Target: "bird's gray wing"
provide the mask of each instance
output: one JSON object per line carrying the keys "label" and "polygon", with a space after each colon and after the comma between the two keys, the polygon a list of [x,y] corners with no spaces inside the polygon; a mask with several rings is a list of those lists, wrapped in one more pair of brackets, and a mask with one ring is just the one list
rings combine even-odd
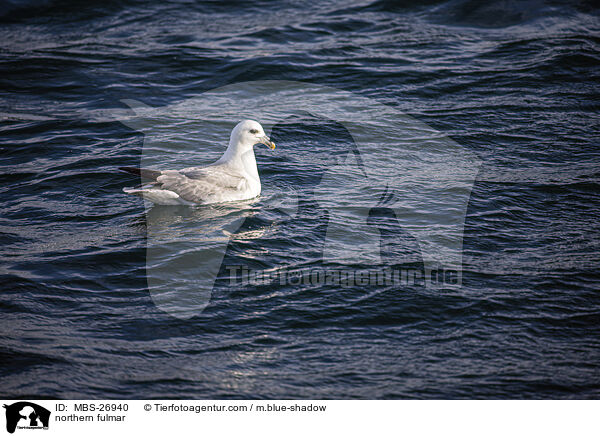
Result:
{"label": "bird's gray wing", "polygon": [[247,189],[248,185],[247,179],[238,173],[224,166],[211,166],[203,168],[189,168],[181,171],[169,170],[165,171],[156,179],[162,188],[174,192],[184,199],[191,202],[200,203],[219,201],[225,197]]}

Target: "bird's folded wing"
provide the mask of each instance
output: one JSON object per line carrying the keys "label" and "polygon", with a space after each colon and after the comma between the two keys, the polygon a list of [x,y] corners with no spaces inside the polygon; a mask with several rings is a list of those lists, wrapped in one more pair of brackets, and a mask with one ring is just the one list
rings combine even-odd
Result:
{"label": "bird's folded wing", "polygon": [[240,179],[245,179],[239,171],[227,165],[220,164],[218,165],[211,165],[203,167],[191,167],[180,170],[178,172],[192,179],[205,180],[220,186],[225,187],[233,186],[239,183]]}
{"label": "bird's folded wing", "polygon": [[188,201],[198,203],[209,202],[213,201],[216,197],[220,197],[228,192],[243,191],[248,188],[246,179],[242,176],[218,167],[207,167],[195,169],[193,168],[179,171],[169,170],[165,171],[156,179],[163,189],[167,189],[176,193],[182,198]]}

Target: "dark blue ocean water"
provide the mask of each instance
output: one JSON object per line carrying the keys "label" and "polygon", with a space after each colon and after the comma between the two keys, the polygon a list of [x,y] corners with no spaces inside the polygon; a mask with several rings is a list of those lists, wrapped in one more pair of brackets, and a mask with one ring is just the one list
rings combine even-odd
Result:
{"label": "dark blue ocean water", "polygon": [[[485,398],[597,398],[600,394],[600,237],[599,12],[591,2],[525,1],[327,1],[242,1],[0,1],[0,277],[0,397],[57,398]],[[256,148],[264,195],[244,208],[147,209],[141,199],[124,195],[120,189],[137,181],[115,167],[141,165],[148,135],[109,114],[129,110],[124,98],[156,108],[171,108],[216,88],[254,80],[287,80],[337,88],[391,107],[450,139],[481,161],[466,206],[462,244],[462,286],[431,289],[419,284],[345,286],[304,283],[230,283],[225,264],[265,271],[290,266],[299,271],[323,264],[323,242],[333,213],[318,205],[316,190],[338,149],[350,151],[348,130],[336,120],[336,108],[326,108],[330,117],[298,117],[270,126],[277,152]],[[155,304],[147,255],[159,229],[169,238],[179,238],[180,251],[164,254],[165,262],[195,251],[217,234],[227,236],[225,257],[208,306],[190,319],[174,318]],[[423,244],[403,228],[420,229],[419,217],[432,211],[409,189],[392,195],[415,200],[400,226],[385,195],[367,214],[368,225],[379,229],[382,261],[396,259],[393,242],[401,237],[412,250],[404,260],[421,268]],[[196,130],[174,116],[154,152],[174,161],[179,145],[213,142],[238,121],[233,111],[230,122]],[[211,161],[222,148],[196,154],[194,164]],[[345,189],[328,193],[343,200]],[[194,287],[194,274],[184,278]]]}

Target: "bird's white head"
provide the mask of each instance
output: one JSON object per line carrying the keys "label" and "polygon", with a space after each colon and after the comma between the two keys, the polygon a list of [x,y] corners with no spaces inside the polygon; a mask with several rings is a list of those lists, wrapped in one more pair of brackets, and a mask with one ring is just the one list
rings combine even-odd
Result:
{"label": "bird's white head", "polygon": [[244,120],[239,123],[236,126],[232,131],[230,138],[230,146],[233,145],[244,148],[252,148],[255,144],[260,143],[267,145],[271,150],[275,149],[275,145],[265,133],[262,126],[258,122],[251,120]]}

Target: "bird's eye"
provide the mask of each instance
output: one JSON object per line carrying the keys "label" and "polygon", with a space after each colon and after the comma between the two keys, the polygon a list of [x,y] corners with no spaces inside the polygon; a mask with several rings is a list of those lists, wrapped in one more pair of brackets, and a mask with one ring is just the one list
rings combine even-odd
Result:
{"label": "bird's eye", "polygon": [[254,129],[250,129],[249,132],[253,134],[257,134],[258,132],[258,130]]}

